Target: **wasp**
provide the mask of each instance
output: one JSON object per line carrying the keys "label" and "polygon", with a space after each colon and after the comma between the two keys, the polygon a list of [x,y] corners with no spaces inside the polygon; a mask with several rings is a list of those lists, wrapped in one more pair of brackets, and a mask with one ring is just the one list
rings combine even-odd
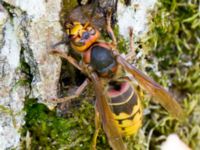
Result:
{"label": "wasp", "polygon": [[[83,23],[74,21],[66,24],[66,34],[68,35],[69,43],[73,50],[81,55],[81,60],[79,61],[69,55],[54,47],[51,51],[51,54],[57,55],[65,59],[87,76],[85,80],[75,92],[75,93],[69,96],[61,98],[52,99],[53,102],[59,103],[70,100],[79,96],[88,84],[92,82],[95,92],[96,97],[95,110],[95,123],[96,129],[94,134],[92,148],[95,149],[96,144],[96,140],[100,126],[100,122],[101,122],[111,147],[115,150],[125,150],[126,146],[123,141],[123,137],[137,133],[142,124],[142,114],[141,97],[137,89],[132,82],[133,78],[137,81],[138,85],[145,91],[151,95],[156,100],[173,116],[178,119],[183,117],[183,113],[182,109],[178,103],[164,88],[127,61],[127,60],[133,51],[133,43],[130,42],[130,49],[132,49],[126,57],[122,57],[119,52],[116,45],[117,41],[111,26],[111,15],[109,12],[106,17],[106,29],[112,40],[111,43],[100,40],[100,33],[98,29],[93,26],[89,22]],[[130,31],[130,39],[134,33]],[[131,77],[126,75],[126,73],[131,74]]]}

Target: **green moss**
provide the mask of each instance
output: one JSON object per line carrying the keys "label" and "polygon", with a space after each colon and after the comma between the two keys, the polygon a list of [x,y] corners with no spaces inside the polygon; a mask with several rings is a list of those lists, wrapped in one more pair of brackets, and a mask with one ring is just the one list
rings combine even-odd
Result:
{"label": "green moss", "polygon": [[0,105],[0,111],[1,113],[5,113],[10,115],[13,114],[12,110],[11,109],[6,107],[2,105]]}
{"label": "green moss", "polygon": [[[200,91],[200,80],[198,72],[200,68],[199,64],[200,56],[200,48],[198,39],[200,34],[200,23],[198,20],[200,19],[200,15],[197,2],[189,3],[180,0],[178,1],[174,0],[172,4],[171,1],[161,1],[160,6],[161,5],[155,13],[153,14],[157,16],[152,18],[151,28],[148,39],[149,40],[145,41],[144,40],[145,46],[149,48],[150,54],[152,54],[152,57],[156,57],[156,58],[159,63],[158,67],[160,72],[161,70],[163,74],[167,73],[170,77],[170,79],[174,85],[176,85],[179,90],[187,90],[192,92],[196,91]],[[194,86],[193,83],[197,83]]]}
{"label": "green moss", "polygon": [[17,128],[15,115],[13,111],[14,110],[12,110],[8,107],[6,107],[2,105],[0,105],[0,113],[3,114],[10,115],[12,119],[13,126]]}
{"label": "green moss", "polygon": [[[199,140],[200,128],[199,124],[200,120],[199,116],[200,112],[200,108],[199,101],[200,97],[199,93],[200,89],[200,49],[199,45],[200,31],[200,23],[199,25],[200,14],[198,8],[198,2],[196,1],[189,2],[181,0],[159,0],[156,8],[153,14],[150,24],[150,31],[145,39],[143,39],[143,46],[148,53],[148,63],[152,65],[152,62],[158,62],[158,69],[150,69],[149,73],[155,80],[163,85],[172,89],[172,91],[176,91],[176,96],[181,101],[183,108],[187,115],[184,122],[178,122],[169,117],[167,113],[158,105],[150,104],[148,108],[149,114],[145,115],[144,121],[145,131],[152,132],[149,143],[145,139],[144,143],[149,145],[148,148],[153,149],[159,149],[160,145],[170,133],[177,133],[185,143],[189,145],[193,149],[198,149],[200,144]],[[161,76],[157,76],[157,71],[160,71]]]}
{"label": "green moss", "polygon": [[122,53],[127,53],[129,50],[129,43],[121,34],[120,36],[119,30],[119,26],[117,25],[115,25],[113,29],[113,31],[116,37],[117,41],[117,46],[118,50]]}
{"label": "green moss", "polygon": [[[91,147],[91,143],[94,131],[94,110],[92,105],[86,101],[83,101],[80,107],[76,108],[70,108],[71,116],[59,117],[55,110],[50,110],[43,104],[39,103],[34,99],[27,99],[26,104],[26,110],[27,114],[25,118],[26,121],[24,133],[26,136],[26,132],[30,132],[31,139],[31,143],[29,146],[30,149],[84,149],[88,149]],[[105,140],[105,135],[101,133],[99,139],[98,144],[102,144],[107,145]],[[23,143],[24,149],[28,148]]]}
{"label": "green moss", "polygon": [[31,72],[31,69],[29,65],[25,60],[24,53],[24,48],[22,48],[20,52],[20,62],[19,66],[16,70],[16,73],[20,72],[20,78],[16,81],[15,85],[14,85],[12,90],[14,90],[18,88],[19,87],[24,87],[26,86],[30,88],[30,84],[31,84],[33,76]]}
{"label": "green moss", "polygon": [[[119,27],[118,25],[114,25],[113,27],[113,31],[117,41],[117,49],[118,49],[120,53],[127,53],[129,50],[129,42],[121,35],[120,35],[119,31]],[[103,30],[101,33],[101,38],[105,41],[111,43],[112,41],[111,37],[109,36],[106,30]]]}

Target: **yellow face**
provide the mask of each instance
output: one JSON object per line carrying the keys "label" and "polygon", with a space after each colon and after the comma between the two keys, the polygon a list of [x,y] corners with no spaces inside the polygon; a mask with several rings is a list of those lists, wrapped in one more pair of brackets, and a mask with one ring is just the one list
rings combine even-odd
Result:
{"label": "yellow face", "polygon": [[88,24],[90,23],[82,24],[79,22],[74,22],[71,24],[67,24],[67,29],[66,31],[69,36],[70,40],[70,43],[73,49],[79,52],[82,52],[87,50],[93,43],[97,41],[100,35],[98,31],[93,27]]}

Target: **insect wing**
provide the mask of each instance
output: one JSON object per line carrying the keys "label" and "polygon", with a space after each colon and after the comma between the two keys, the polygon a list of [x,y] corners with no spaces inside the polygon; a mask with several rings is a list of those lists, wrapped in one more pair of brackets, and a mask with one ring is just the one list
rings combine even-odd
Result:
{"label": "insect wing", "polygon": [[93,82],[95,89],[97,101],[96,100],[96,105],[97,109],[100,114],[100,117],[103,124],[104,131],[105,131],[108,138],[109,143],[114,150],[124,150],[126,149],[121,136],[118,129],[112,113],[109,106],[108,105],[107,100],[104,93],[101,91],[103,91],[103,87],[101,82],[97,75],[94,72],[91,76],[91,78]]}
{"label": "insect wing", "polygon": [[163,107],[171,113],[174,117],[178,119],[182,119],[184,116],[182,109],[176,100],[162,87],[157,83],[143,73],[139,70],[133,66],[128,63],[125,59],[120,56],[118,56],[117,59],[118,63],[122,65],[125,69],[127,71],[132,74],[141,87],[154,97],[154,99],[158,101]]}

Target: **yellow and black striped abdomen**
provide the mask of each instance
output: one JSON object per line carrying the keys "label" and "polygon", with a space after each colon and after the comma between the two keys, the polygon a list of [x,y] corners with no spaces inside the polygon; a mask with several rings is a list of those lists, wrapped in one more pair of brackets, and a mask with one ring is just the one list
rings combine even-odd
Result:
{"label": "yellow and black striped abdomen", "polygon": [[132,135],[138,131],[142,124],[142,108],[141,106],[139,97],[134,89],[134,88],[131,83],[127,81],[122,81],[124,82],[116,82],[110,85],[108,90],[109,102],[109,106],[110,106],[113,113],[115,119],[119,128],[120,133],[124,136]]}

